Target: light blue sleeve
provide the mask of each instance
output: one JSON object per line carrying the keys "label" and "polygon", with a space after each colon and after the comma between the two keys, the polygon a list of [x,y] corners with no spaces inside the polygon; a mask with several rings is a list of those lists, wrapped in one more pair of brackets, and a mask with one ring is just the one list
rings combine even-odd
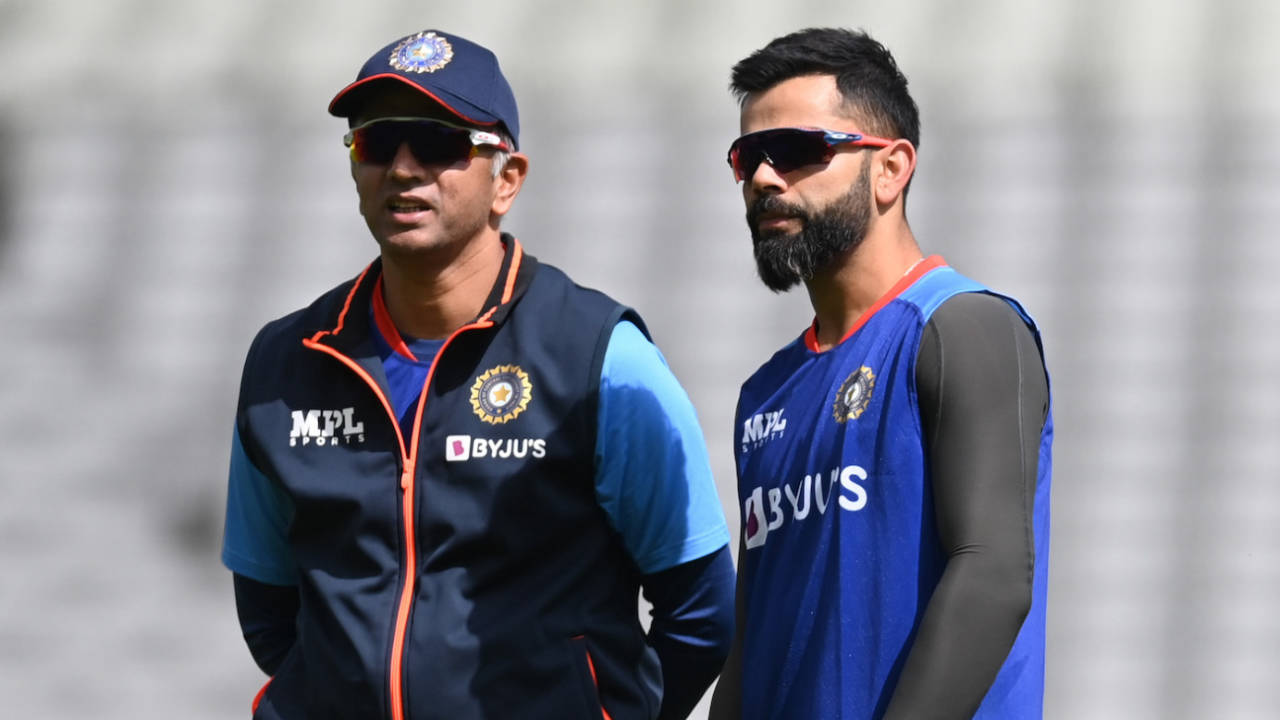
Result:
{"label": "light blue sleeve", "polygon": [[601,376],[596,457],[596,490],[598,499],[642,573],[651,574],[712,553],[729,543],[729,533],[712,476],[705,441],[692,404],[655,345],[631,322],[621,321],[614,327],[606,352]]}
{"label": "light blue sleeve", "polygon": [[287,494],[255,467],[245,452],[237,428],[233,434],[225,524],[221,560],[226,567],[236,573],[261,582],[277,585],[295,585],[298,581],[296,567],[287,540],[287,531],[293,516],[293,504]]}

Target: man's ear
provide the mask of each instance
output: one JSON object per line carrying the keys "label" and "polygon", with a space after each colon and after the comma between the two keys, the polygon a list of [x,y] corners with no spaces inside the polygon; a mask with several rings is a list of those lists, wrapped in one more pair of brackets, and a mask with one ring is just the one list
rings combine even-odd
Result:
{"label": "man's ear", "polygon": [[506,214],[510,209],[523,184],[528,172],[529,160],[527,156],[518,152],[513,152],[508,155],[507,162],[494,178],[495,194],[491,208],[491,212],[500,217]]}
{"label": "man's ear", "polygon": [[897,139],[888,146],[876,152],[874,157],[877,164],[874,175],[873,192],[877,204],[882,207],[887,207],[895,203],[902,195],[914,172],[916,161],[916,150],[909,140]]}

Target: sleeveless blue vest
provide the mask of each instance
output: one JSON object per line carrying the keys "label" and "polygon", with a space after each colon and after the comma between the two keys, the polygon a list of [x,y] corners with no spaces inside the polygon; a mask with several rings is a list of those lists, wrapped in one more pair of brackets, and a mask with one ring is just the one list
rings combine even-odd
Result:
{"label": "sleeveless blue vest", "polygon": [[[933,258],[926,261],[889,293],[861,328],[826,353],[810,350],[803,336],[778,352],[742,386],[734,435],[745,548],[740,580],[746,587],[747,622],[742,681],[744,718],[878,718],[887,706],[916,628],[947,561],[937,537],[915,382],[915,362],[923,329],[936,308],[958,292],[990,292]],[[1039,473],[1033,507],[1035,554],[1032,607],[1008,657],[975,718],[1022,719],[1040,717],[1042,704],[1052,422],[1049,418],[1041,435]],[[1017,302],[1006,298],[1029,321]]]}

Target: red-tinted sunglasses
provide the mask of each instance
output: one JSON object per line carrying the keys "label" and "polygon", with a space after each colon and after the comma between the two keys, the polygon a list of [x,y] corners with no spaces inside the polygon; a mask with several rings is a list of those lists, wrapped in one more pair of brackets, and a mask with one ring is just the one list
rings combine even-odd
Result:
{"label": "red-tinted sunglasses", "polygon": [[849,133],[816,128],[775,128],[742,135],[731,144],[727,159],[737,182],[753,176],[761,163],[766,162],[776,171],[784,173],[809,165],[829,163],[840,145],[851,145],[869,147],[888,147],[893,141],[888,139],[855,133]]}
{"label": "red-tinted sunglasses", "polygon": [[421,164],[449,164],[474,157],[480,147],[484,146],[506,151],[510,149],[497,133],[459,126],[436,120],[411,117],[388,117],[375,119],[351,129],[344,137],[344,143],[350,150],[352,159],[358,163],[387,164],[391,162],[401,145],[407,143],[412,154]]}

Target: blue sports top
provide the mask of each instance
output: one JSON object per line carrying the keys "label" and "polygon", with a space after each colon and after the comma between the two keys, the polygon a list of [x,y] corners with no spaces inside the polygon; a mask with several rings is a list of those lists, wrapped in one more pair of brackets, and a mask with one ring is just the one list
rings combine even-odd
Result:
{"label": "blue sports top", "polygon": [[[923,329],[938,306],[957,293],[991,291],[955,272],[935,256],[912,269],[835,348],[818,353],[812,330],[779,351],[742,386],[734,438],[745,553],[739,565],[747,611],[742,666],[743,718],[879,718],[889,702],[921,617],[948,560],[938,538],[915,380],[916,357]],[[1018,719],[1041,716],[1049,524],[1051,418],[1046,418],[1039,445],[1038,476],[1032,505],[1034,552],[1031,611],[975,717]],[[1032,321],[1015,301],[1005,298],[1034,329]]]}
{"label": "blue sports top", "polygon": [[[706,446],[692,403],[670,370],[660,351],[633,323],[623,320],[615,326],[607,347],[600,384],[599,423],[596,446],[596,496],[642,573],[651,574],[709,554],[728,544],[729,536],[721,505],[715,493]],[[233,437],[222,561],[232,571],[260,581],[278,585],[296,584],[295,565],[285,536],[292,513],[291,500],[249,461],[236,430]],[[418,394],[440,342],[404,339],[415,360],[393,349],[382,323],[372,322],[374,340],[382,356],[392,403],[398,417],[411,428]],[[684,507],[684,514],[674,515],[666,508]]]}

